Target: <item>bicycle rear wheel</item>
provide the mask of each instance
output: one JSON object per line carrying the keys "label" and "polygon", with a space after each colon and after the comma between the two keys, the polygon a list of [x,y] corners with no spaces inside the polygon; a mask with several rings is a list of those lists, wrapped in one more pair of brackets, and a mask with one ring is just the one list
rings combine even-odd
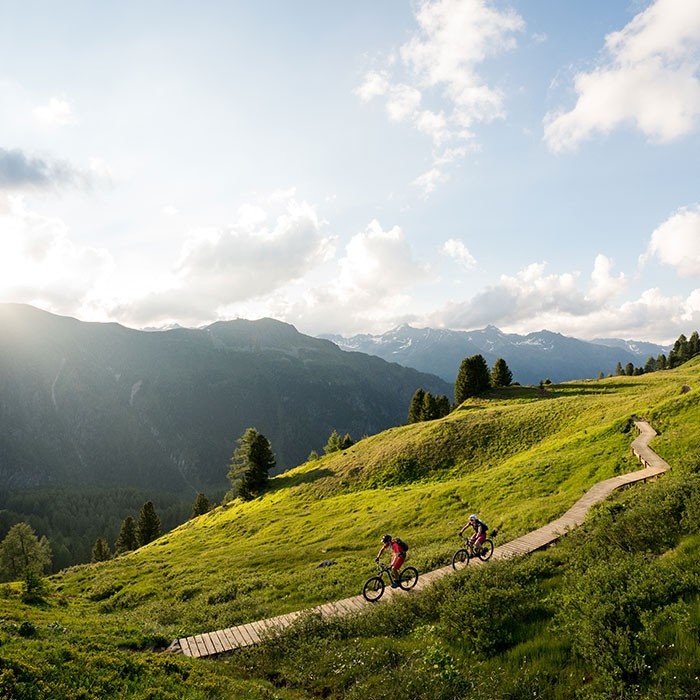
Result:
{"label": "bicycle rear wheel", "polygon": [[460,570],[467,566],[469,562],[470,556],[468,550],[464,548],[461,548],[454,553],[452,560],[452,567],[456,570]]}
{"label": "bicycle rear wheel", "polygon": [[379,600],[383,594],[385,589],[385,584],[382,577],[378,576],[373,576],[366,581],[363,588],[363,595],[366,600],[370,602],[375,602]]}
{"label": "bicycle rear wheel", "polygon": [[494,545],[492,540],[486,539],[481,545],[480,552],[479,550],[478,556],[482,561],[486,561],[491,558],[494,550]]}
{"label": "bicycle rear wheel", "polygon": [[400,575],[399,581],[400,587],[404,590],[409,590],[413,588],[417,583],[418,579],[418,572],[416,568],[410,566],[403,569]]}

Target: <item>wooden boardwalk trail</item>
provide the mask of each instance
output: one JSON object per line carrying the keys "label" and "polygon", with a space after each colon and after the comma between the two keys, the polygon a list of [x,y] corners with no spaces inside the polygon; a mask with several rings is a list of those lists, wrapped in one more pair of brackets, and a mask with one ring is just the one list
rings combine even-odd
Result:
{"label": "wooden boardwalk trail", "polygon": [[[594,484],[569,510],[556,520],[538,529],[495,548],[492,559],[501,559],[527,554],[547,546],[558,539],[569,530],[583,523],[590,508],[618,488],[637,482],[654,478],[671,468],[666,462],[649,448],[649,442],[657,433],[646,421],[636,420],[635,424],[640,434],[631,444],[631,451],[643,465],[641,469]],[[303,614],[319,614],[323,616],[344,615],[364,611],[378,604],[367,602],[361,594],[347,599],[321,605],[307,610],[294,612],[229,628],[177,639],[169,646],[167,651],[198,658],[215,655],[258,643],[289,626]],[[453,572],[451,565],[420,575],[415,591],[430,585],[439,578]],[[381,602],[392,599],[393,595],[402,594],[401,590],[387,587]],[[482,564],[480,560],[474,558],[473,563]]]}

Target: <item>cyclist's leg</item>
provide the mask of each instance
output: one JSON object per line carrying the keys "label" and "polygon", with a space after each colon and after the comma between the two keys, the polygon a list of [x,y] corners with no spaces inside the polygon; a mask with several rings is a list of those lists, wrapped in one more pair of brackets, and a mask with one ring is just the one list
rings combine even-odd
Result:
{"label": "cyclist's leg", "polygon": [[486,532],[481,532],[475,535],[474,550],[477,554],[481,551],[481,546],[486,539]]}
{"label": "cyclist's leg", "polygon": [[390,566],[390,573],[392,580],[392,587],[395,588],[399,586],[399,573],[405,559],[405,555],[401,554],[395,553],[392,558]]}

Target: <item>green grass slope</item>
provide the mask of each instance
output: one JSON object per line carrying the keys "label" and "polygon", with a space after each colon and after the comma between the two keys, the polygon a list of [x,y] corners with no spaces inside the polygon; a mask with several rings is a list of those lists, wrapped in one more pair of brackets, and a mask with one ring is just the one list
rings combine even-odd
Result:
{"label": "green grass slope", "polygon": [[[443,420],[397,428],[362,440],[348,450],[307,463],[272,480],[269,493],[251,502],[229,504],[185,524],[138,551],[109,562],[69,569],[50,579],[51,595],[43,606],[20,603],[17,586],[0,588],[0,697],[158,697],[198,698],[235,697],[316,697],[316,690],[288,680],[278,684],[269,669],[251,674],[235,663],[198,661],[144,651],[166,645],[174,638],[229,626],[358,594],[371,569],[381,533],[391,532],[410,542],[409,561],[423,571],[448,563],[458,541],[455,535],[473,511],[499,530],[497,545],[561,516],[593,483],[639,467],[628,449],[636,434],[631,422],[634,415],[647,419],[660,434],[651,446],[679,471],[693,471],[700,463],[699,431],[700,363],[696,360],[675,370],[636,377],[620,377],[539,388],[514,387],[465,404]],[[450,635],[430,629],[421,633],[439,650]],[[417,638],[404,642],[389,635],[383,645],[398,655],[402,644],[417,645]],[[375,689],[365,697],[382,697]]]}

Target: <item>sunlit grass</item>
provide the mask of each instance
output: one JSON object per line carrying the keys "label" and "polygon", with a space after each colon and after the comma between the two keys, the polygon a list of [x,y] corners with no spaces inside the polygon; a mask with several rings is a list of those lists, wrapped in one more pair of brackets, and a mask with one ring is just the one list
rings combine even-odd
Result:
{"label": "sunlit grass", "polygon": [[[630,426],[633,415],[645,418],[661,433],[652,446],[678,470],[694,468],[700,463],[699,432],[700,366],[696,360],[675,371],[553,386],[542,393],[539,388],[514,387],[467,403],[442,420],[400,427],[363,439],[346,451],[314,460],[271,480],[270,492],[249,503],[233,502],[186,523],[147,546],[109,562],[72,568],[51,578],[52,596],[43,607],[20,604],[17,587],[0,587],[0,656],[18,663],[30,657],[38,675],[47,674],[56,657],[68,657],[108,676],[117,662],[99,656],[163,647],[175,638],[300,609],[360,593],[384,532],[395,533],[410,543],[409,560],[422,571],[447,564],[458,542],[456,533],[473,511],[499,530],[497,545],[561,516],[595,482],[639,467],[628,449],[637,432]],[[522,641],[503,660],[503,673],[528,683],[543,682],[566,649],[543,647],[542,641]],[[242,697],[263,697],[265,683],[213,679],[206,664],[176,658],[172,673],[202,674],[203,690],[193,683],[183,698],[228,697],[220,688],[238,684]],[[677,644],[691,645],[693,634],[668,627]],[[17,628],[24,621],[36,626],[36,636],[21,636]],[[141,667],[133,672],[143,687],[151,676]],[[151,674],[154,679],[170,672],[157,664]],[[296,697],[294,692],[277,689],[278,697]]]}

